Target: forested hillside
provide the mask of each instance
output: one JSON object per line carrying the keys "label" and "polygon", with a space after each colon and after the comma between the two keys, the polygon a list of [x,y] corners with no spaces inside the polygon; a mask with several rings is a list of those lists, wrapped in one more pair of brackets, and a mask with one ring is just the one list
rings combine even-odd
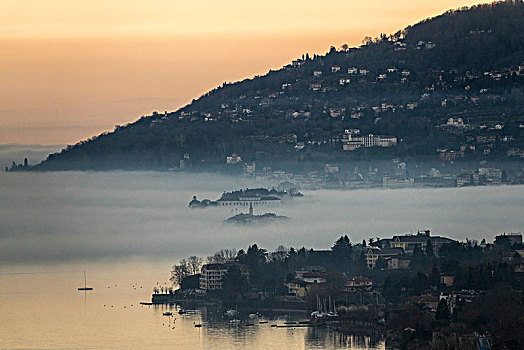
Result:
{"label": "forested hillside", "polygon": [[[376,38],[366,37],[360,47],[333,47],[324,55],[304,55],[279,70],[236,83],[225,83],[177,111],[154,114],[68,147],[31,169],[40,170],[93,169],[168,169],[182,166],[208,169],[225,165],[227,156],[238,154],[244,162],[256,161],[260,165],[282,162],[299,165],[305,162],[345,162],[359,159],[405,157],[451,160],[512,159],[524,159],[524,3],[520,1],[507,1],[450,11],[389,35],[383,34]],[[371,134],[396,138],[396,143],[381,144],[377,147],[359,146],[353,149],[349,145],[359,137]]]}

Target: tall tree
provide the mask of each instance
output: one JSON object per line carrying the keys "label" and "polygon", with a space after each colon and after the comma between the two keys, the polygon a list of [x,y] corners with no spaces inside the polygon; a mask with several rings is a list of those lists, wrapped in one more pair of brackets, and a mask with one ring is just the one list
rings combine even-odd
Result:
{"label": "tall tree", "polygon": [[345,271],[348,269],[351,262],[352,254],[352,245],[348,236],[346,235],[340,237],[334,244],[331,249],[332,249],[332,253],[334,268],[340,271]]}
{"label": "tall tree", "polygon": [[434,255],[433,245],[431,239],[428,239],[426,244],[425,251],[427,257],[433,257]]}
{"label": "tall tree", "polygon": [[441,299],[438,305],[435,315],[435,319],[442,322],[446,324],[449,322],[450,314],[446,299]]}
{"label": "tall tree", "polygon": [[180,285],[183,279],[191,274],[189,270],[188,264],[186,260],[182,259],[179,264],[173,265],[170,273],[171,273],[170,281],[175,285]]}
{"label": "tall tree", "polygon": [[230,294],[233,298],[231,299],[236,300],[239,295],[244,301],[246,299],[246,295],[250,288],[249,281],[245,275],[238,266],[232,266],[228,271],[228,273],[223,277],[222,282],[224,292]]}
{"label": "tall tree", "polygon": [[432,270],[429,276],[429,281],[431,286],[438,286],[440,283],[440,273],[437,266],[435,262],[434,262],[432,266]]}
{"label": "tall tree", "polygon": [[194,275],[199,273],[202,266],[203,260],[203,259],[196,256],[190,256],[187,261],[188,270],[191,275]]}
{"label": "tall tree", "polygon": [[251,268],[255,268],[267,262],[267,250],[262,248],[258,248],[257,244],[253,244],[252,246],[248,247],[248,249],[246,255],[246,264]]}

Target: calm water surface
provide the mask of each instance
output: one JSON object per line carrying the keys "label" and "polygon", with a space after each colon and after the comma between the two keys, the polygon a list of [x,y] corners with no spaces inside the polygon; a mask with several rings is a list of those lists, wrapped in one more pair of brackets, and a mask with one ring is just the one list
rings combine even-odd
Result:
{"label": "calm water surface", "polygon": [[[174,308],[139,305],[139,301],[149,301],[151,296],[151,286],[166,284],[165,266],[144,262],[130,261],[116,264],[102,263],[58,265],[18,266],[15,270],[0,269],[0,306],[2,313],[0,332],[0,348],[5,349],[305,349],[384,349],[384,342],[379,340],[372,341],[366,337],[347,337],[325,329],[301,328],[272,328],[270,324],[281,324],[290,318],[282,316],[277,319],[261,317],[270,323],[246,327],[233,326],[219,314],[203,309],[195,314],[178,315]],[[95,290],[86,292],[76,290],[83,282],[83,272],[79,269],[88,268],[88,284]],[[163,311],[172,310],[174,317],[162,316]],[[195,328],[193,324],[202,324],[203,328]],[[304,319],[295,315],[292,319]]]}

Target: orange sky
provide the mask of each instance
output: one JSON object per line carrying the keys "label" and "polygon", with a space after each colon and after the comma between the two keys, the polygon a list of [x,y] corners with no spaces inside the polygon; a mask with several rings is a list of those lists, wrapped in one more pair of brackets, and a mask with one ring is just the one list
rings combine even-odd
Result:
{"label": "orange sky", "polygon": [[233,81],[278,68],[305,53],[325,53],[331,45],[358,45],[364,36],[378,36],[380,32],[391,33],[424,18],[440,14],[448,9],[477,3],[472,1],[442,0],[434,2],[404,0],[394,1],[374,0],[362,1],[338,0],[311,1],[303,0],[276,1],[202,0],[186,1],[164,0],[105,0],[75,1],[3,0],[0,6],[0,127],[0,144],[9,143],[73,143],[138,118],[153,111],[173,110],[225,81]]}

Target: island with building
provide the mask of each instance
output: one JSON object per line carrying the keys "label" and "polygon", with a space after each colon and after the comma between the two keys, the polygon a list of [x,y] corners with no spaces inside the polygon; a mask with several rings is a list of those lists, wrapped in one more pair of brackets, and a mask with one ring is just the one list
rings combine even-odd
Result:
{"label": "island with building", "polygon": [[249,189],[249,188],[237,190],[229,192],[223,192],[220,198],[214,201],[208,199],[198,200],[196,195],[190,202],[188,207],[193,208],[203,208],[215,206],[222,207],[236,207],[259,206],[278,206],[285,200],[293,198],[303,197],[303,194],[298,191],[295,187],[289,187],[285,189],[280,189],[280,187],[286,188],[280,185],[279,189],[271,188],[272,189],[260,188]]}
{"label": "island with building", "polygon": [[248,225],[258,225],[270,223],[278,221],[283,221],[288,219],[288,217],[278,215],[274,213],[266,213],[259,215],[255,215],[253,209],[253,203],[250,203],[249,212],[247,213],[240,213],[229,218],[225,220],[225,223],[231,224]]}
{"label": "island with building", "polygon": [[471,240],[459,241],[444,235],[435,235],[429,230],[421,230],[414,234],[395,234],[388,238],[372,238],[354,244],[347,235],[341,236],[330,249],[287,248],[282,245],[272,252],[253,244],[245,250],[223,249],[204,260],[195,256],[180,261],[171,269],[171,280],[177,289],[156,290],[152,297],[152,303],[206,304],[228,310],[244,310],[251,313],[303,311],[308,315],[307,326],[327,326],[341,332],[387,332],[389,342],[398,348],[411,349],[479,349],[486,345],[492,348],[519,349],[524,342],[524,302],[524,247],[521,233],[504,233],[496,235],[492,242]]}

